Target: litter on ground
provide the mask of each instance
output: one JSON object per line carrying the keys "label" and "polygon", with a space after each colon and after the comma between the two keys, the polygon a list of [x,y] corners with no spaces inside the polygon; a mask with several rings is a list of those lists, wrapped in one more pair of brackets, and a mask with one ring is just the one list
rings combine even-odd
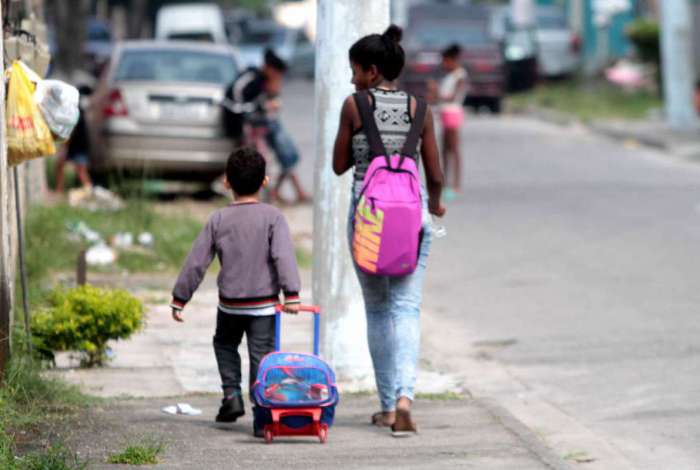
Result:
{"label": "litter on ground", "polygon": [[202,414],[201,410],[194,408],[188,403],[177,403],[179,404],[163,407],[161,412],[168,414],[174,415],[178,415],[197,416]]}

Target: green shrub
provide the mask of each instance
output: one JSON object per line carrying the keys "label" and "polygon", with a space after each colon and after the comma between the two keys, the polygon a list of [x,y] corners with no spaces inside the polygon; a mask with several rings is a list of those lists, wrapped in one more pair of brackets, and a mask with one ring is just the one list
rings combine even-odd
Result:
{"label": "green shrub", "polygon": [[101,289],[90,285],[85,285],[73,289],[65,290],[60,289],[53,292],[49,298],[50,307],[41,311],[32,318],[32,332],[37,349],[49,354],[60,351],[79,351],[84,354],[83,364],[89,367],[103,365],[106,359],[106,347],[109,340],[126,339],[143,326],[143,305],[139,300],[124,290]]}
{"label": "green shrub", "polygon": [[641,18],[632,22],[627,26],[626,33],[631,42],[635,45],[641,60],[649,63],[660,64],[660,27],[658,21]]}

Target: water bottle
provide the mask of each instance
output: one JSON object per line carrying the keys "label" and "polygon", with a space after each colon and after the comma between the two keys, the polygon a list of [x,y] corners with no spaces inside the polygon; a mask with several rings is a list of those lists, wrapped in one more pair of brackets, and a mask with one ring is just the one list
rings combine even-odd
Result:
{"label": "water bottle", "polygon": [[447,230],[445,226],[437,221],[435,217],[431,215],[431,228],[433,237],[437,239],[444,238],[447,234]]}

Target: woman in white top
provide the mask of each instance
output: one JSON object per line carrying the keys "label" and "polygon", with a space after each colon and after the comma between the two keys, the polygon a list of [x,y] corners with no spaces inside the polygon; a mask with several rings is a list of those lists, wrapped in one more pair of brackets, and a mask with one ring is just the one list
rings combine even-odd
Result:
{"label": "woman in white top", "polygon": [[454,192],[459,192],[461,188],[461,160],[459,139],[460,135],[460,128],[464,119],[464,109],[463,104],[468,92],[468,75],[466,69],[459,63],[462,50],[459,45],[454,44],[442,51],[442,66],[446,73],[440,82],[438,89],[438,97],[443,133],[443,151],[445,180],[448,187],[445,194],[446,199],[454,198]]}

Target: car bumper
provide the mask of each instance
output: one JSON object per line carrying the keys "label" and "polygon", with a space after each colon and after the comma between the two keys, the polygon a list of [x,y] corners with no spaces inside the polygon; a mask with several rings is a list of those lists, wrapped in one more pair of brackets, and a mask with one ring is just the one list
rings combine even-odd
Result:
{"label": "car bumper", "polygon": [[99,166],[104,170],[116,169],[133,170],[143,170],[160,174],[202,174],[223,173],[229,155],[236,145],[235,141],[228,139],[205,139],[171,138],[122,135],[106,135],[104,139],[105,149],[105,159]]}

